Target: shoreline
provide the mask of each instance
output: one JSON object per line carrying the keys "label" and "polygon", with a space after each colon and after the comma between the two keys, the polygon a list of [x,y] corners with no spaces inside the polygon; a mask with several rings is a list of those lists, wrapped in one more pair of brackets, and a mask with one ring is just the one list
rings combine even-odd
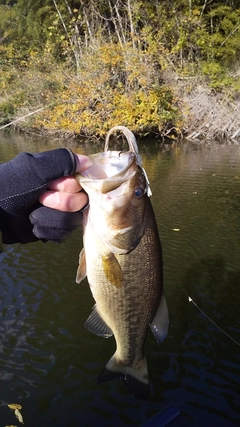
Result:
{"label": "shoreline", "polygon": [[183,137],[190,141],[200,142],[214,140],[240,144],[240,98],[238,93],[230,91],[229,94],[222,92],[218,92],[210,87],[203,78],[199,76],[193,77],[184,77],[174,74],[169,76],[165,76],[165,81],[171,84],[180,101],[180,108],[183,119]]}
{"label": "shoreline", "polygon": [[[198,78],[183,78],[174,74],[170,74],[164,76],[165,83],[170,86],[178,99],[178,105],[179,111],[182,117],[182,127],[177,129],[173,126],[164,132],[150,130],[143,135],[141,129],[132,131],[137,137],[146,138],[153,137],[158,140],[166,141],[165,140],[177,142],[183,139],[196,142],[207,142],[211,140],[240,144],[240,98],[232,99],[223,93],[216,92]],[[45,109],[47,113],[48,106],[42,106],[32,111],[26,109],[19,109],[17,112],[18,117],[13,118],[11,122],[0,126],[0,130],[15,128],[22,132],[45,137],[53,136],[60,139],[88,139],[94,143],[104,139],[105,134],[99,135],[87,132],[75,132],[65,129],[54,128],[54,126],[50,129],[43,126],[39,127],[31,126],[31,117],[36,116],[40,113],[44,116]],[[117,123],[114,125],[124,125],[130,127],[123,123]]]}

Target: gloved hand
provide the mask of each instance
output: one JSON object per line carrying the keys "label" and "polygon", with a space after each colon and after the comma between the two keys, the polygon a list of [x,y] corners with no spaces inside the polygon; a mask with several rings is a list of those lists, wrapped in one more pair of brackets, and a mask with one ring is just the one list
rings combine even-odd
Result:
{"label": "gloved hand", "polygon": [[[22,153],[12,160],[0,165],[0,227],[3,243],[9,244],[14,243],[26,243],[36,241],[36,240],[61,242],[67,239],[70,235],[81,223],[82,219],[82,211],[70,212],[66,210],[74,210],[74,208],[66,208],[56,205],[56,209],[44,206],[39,202],[39,198],[46,199],[43,203],[51,206],[46,195],[51,192],[47,191],[48,187],[53,188],[56,179],[73,175],[76,171],[79,172],[85,169],[91,164],[89,159],[85,156],[75,155],[68,149],[64,148],[54,150],[35,154],[27,153]],[[76,184],[77,191],[81,190],[80,184]],[[83,194],[84,205],[87,201],[87,197]]]}

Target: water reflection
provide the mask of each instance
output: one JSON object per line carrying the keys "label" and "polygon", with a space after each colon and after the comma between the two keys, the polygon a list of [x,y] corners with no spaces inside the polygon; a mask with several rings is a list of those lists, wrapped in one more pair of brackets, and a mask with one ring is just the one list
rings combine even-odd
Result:
{"label": "water reflection", "polygon": [[[240,199],[240,148],[236,146],[225,146],[213,144],[208,146],[164,146],[154,141],[140,144],[140,151],[151,182],[152,198],[163,246],[164,255],[165,289],[169,307],[171,323],[168,338],[159,348],[150,332],[147,338],[146,348],[152,392],[150,402],[140,402],[130,396],[120,380],[98,385],[96,382],[99,374],[114,351],[114,339],[105,340],[89,333],[83,326],[92,308],[93,302],[86,280],[82,285],[75,285],[75,276],[81,242],[81,230],[76,231],[68,242],[62,245],[36,243],[27,245],[16,245],[5,247],[5,252],[1,255],[0,332],[0,402],[1,421],[3,425],[17,425],[13,413],[5,407],[5,403],[18,402],[23,406],[22,412],[26,425],[32,426],[71,427],[76,426],[91,427],[97,423],[101,426],[139,426],[166,403],[171,403],[180,409],[181,416],[173,422],[173,426],[229,426],[240,425],[240,356],[239,347],[210,322],[197,307],[188,302],[187,294],[221,328],[239,342],[240,320],[239,316],[240,250],[240,224],[239,219]],[[21,135],[7,136],[0,143],[0,161],[6,161],[21,151],[40,151],[65,145],[57,141],[43,141],[38,137],[26,138]],[[66,145],[86,154],[99,151],[101,147],[67,141]]]}

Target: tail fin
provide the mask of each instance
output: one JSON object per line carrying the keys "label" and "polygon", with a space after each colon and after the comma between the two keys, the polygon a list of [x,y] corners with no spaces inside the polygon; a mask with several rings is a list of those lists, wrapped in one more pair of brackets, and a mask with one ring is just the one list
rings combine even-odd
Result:
{"label": "tail fin", "polygon": [[113,355],[98,378],[98,383],[105,382],[117,378],[123,379],[124,383],[131,393],[136,397],[145,400],[147,400],[149,396],[148,372],[146,358],[144,357],[141,362],[138,363],[138,366],[128,366],[118,363],[117,362],[115,355]]}

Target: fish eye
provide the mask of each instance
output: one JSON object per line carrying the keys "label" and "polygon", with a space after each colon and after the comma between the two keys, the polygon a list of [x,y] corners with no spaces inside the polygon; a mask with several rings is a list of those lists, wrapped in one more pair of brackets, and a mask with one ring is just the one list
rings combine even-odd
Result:
{"label": "fish eye", "polygon": [[141,187],[137,187],[136,189],[135,187],[134,193],[134,197],[137,199],[141,199],[144,195],[145,194],[145,190]]}

